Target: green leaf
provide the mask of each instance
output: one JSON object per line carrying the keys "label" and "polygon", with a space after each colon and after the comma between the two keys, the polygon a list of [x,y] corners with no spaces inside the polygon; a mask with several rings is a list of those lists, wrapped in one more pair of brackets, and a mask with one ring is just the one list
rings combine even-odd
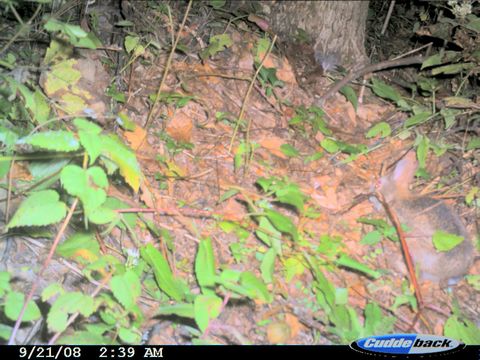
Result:
{"label": "green leaf", "polygon": [[101,128],[92,122],[82,119],[78,118],[74,120],[74,124],[79,131],[78,132],[80,143],[85,149],[89,157],[89,164],[92,165],[96,160],[100,156],[102,147],[101,144]]}
{"label": "green leaf", "polygon": [[57,332],[61,332],[65,330],[67,326],[68,315],[78,312],[86,317],[91,316],[95,309],[93,298],[80,292],[68,292],[58,297],[58,298],[52,306],[48,314],[47,319],[48,328],[52,331]]}
{"label": "green leaf", "polygon": [[432,69],[431,74],[434,76],[441,74],[451,75],[453,74],[457,74],[465,70],[468,70],[475,66],[474,65],[473,63],[458,63],[456,64],[451,64],[442,66]]}
{"label": "green leaf", "polygon": [[199,295],[195,298],[194,305],[195,320],[199,328],[203,332],[205,332],[211,320],[216,318],[220,315],[220,311],[222,307],[222,299],[215,295]]}
{"label": "green leaf", "polygon": [[155,278],[160,289],[173,299],[177,301],[181,301],[184,297],[184,293],[178,281],[174,278],[168,263],[161,253],[150,244],[148,244],[141,248],[140,251],[142,257],[152,268],[154,272]]}
{"label": "green leaf", "polygon": [[379,243],[381,241],[382,237],[381,233],[377,230],[375,230],[365,234],[365,236],[361,239],[360,243],[363,245],[375,245]]}
{"label": "green leaf", "polygon": [[176,315],[182,317],[193,319],[194,319],[195,315],[194,305],[189,303],[182,303],[178,304],[165,306],[162,306],[159,308],[157,313],[160,315]]}
{"label": "green leaf", "polygon": [[63,257],[77,261],[85,265],[92,263],[101,257],[100,248],[99,244],[93,232],[77,232],[66,239],[63,243],[59,244],[56,250],[56,253]]}
{"label": "green leaf", "polygon": [[480,148],[480,137],[472,137],[467,145],[466,150],[470,150]]}
{"label": "green leaf", "polygon": [[273,275],[276,257],[277,257],[277,253],[275,249],[271,248],[265,253],[262,261],[260,267],[261,272],[264,282],[268,284],[273,282]]}
{"label": "green leaf", "polygon": [[381,133],[380,138],[384,138],[391,135],[391,128],[389,124],[385,122],[380,122],[372,127],[366,134],[366,138],[372,138]]}
{"label": "green leaf", "polygon": [[60,131],[46,131],[39,133],[34,134],[22,139],[17,142],[20,144],[28,144],[42,149],[60,152],[69,152],[78,150],[80,147],[80,143],[74,136],[73,132],[58,130]]}
{"label": "green leaf", "polygon": [[128,53],[130,53],[136,48],[140,41],[140,38],[137,36],[131,36],[129,35],[125,37],[124,45],[127,52]]}
{"label": "green leaf", "polygon": [[11,277],[10,273],[5,271],[1,271],[0,274],[0,297],[2,297],[4,296],[6,292],[10,291],[10,279]]}
{"label": "green leaf", "polygon": [[444,252],[448,251],[452,249],[457,246],[464,241],[464,237],[438,230],[433,234],[432,239],[434,245],[436,250]]}
{"label": "green leaf", "polygon": [[320,144],[324,150],[325,148],[325,150],[330,153],[334,153],[338,151],[339,151],[339,147],[336,141],[332,139],[328,138],[323,138],[325,139],[321,140]]}
{"label": "green leaf", "polygon": [[281,231],[282,233],[286,233],[290,235],[294,241],[298,241],[299,238],[297,230],[291,219],[283,215],[276,211],[269,209],[265,209],[265,214],[277,230]]}
{"label": "green leaf", "polygon": [[78,196],[81,201],[85,211],[86,216],[88,217],[104,203],[106,199],[106,192],[102,189],[108,187],[108,180],[104,171],[99,167],[94,166],[87,169],[86,170],[76,165],[67,165],[62,171],[60,176],[62,184],[66,191],[73,196]]}
{"label": "green leaf", "polygon": [[229,34],[221,34],[219,35],[215,35],[210,38],[208,47],[206,48],[200,53],[200,57],[204,60],[212,56],[213,56],[227,48],[231,47],[234,44]]}
{"label": "green leaf", "polygon": [[113,276],[110,281],[110,287],[115,298],[121,303],[123,307],[127,310],[131,309],[136,304],[137,300],[141,293],[141,285],[140,280],[137,274],[132,270],[127,270],[124,274],[120,275]]}
{"label": "green leaf", "polygon": [[428,154],[429,146],[429,138],[425,136],[419,136],[420,140],[418,144],[417,151],[416,151],[419,164],[420,169],[424,169],[426,165],[426,159]]}
{"label": "green leaf", "polygon": [[195,273],[200,287],[213,286],[215,283],[216,270],[215,261],[212,244],[210,238],[200,241],[198,252],[195,261]]}
{"label": "green leaf", "polygon": [[424,60],[422,64],[421,69],[422,70],[426,68],[438,65],[442,63],[442,54],[439,53],[431,56]]}
{"label": "green leaf", "polygon": [[60,337],[56,344],[62,344],[69,345],[67,344],[84,345],[100,345],[111,344],[111,340],[98,334],[87,331],[76,331],[74,333]]}
{"label": "green leaf", "polygon": [[372,78],[372,89],[373,91],[377,96],[397,102],[401,100],[401,96],[394,88],[379,80],[375,78]]}
{"label": "green leaf", "polygon": [[[4,310],[5,314],[10,320],[15,321],[17,320],[20,314],[22,308],[24,304],[25,298],[24,294],[17,292],[12,292],[7,293],[4,302]],[[40,311],[37,305],[34,301],[30,301],[25,311],[22,321],[23,322],[33,321],[39,319],[41,315]]]}
{"label": "green leaf", "polygon": [[356,111],[357,111],[358,105],[358,99],[356,94],[352,87],[348,86],[345,86],[340,89],[340,93],[344,95],[348,101],[352,104],[355,110]]}
{"label": "green leaf", "polygon": [[288,156],[289,157],[295,157],[299,155],[300,153],[298,150],[291,145],[289,144],[282,144],[280,147],[280,149],[284,155]]}
{"label": "green leaf", "polygon": [[120,168],[120,173],[135,192],[137,192],[140,185],[141,171],[135,155],[133,151],[125,146],[116,136],[112,135],[108,136],[102,135],[101,140],[102,155],[114,162]]}
{"label": "green leaf", "polygon": [[281,243],[281,233],[278,231],[276,229],[268,219],[267,217],[262,216],[259,220],[259,225],[257,231],[256,229],[256,234],[259,238],[261,240],[267,245],[272,247],[276,249],[279,254],[282,254]]}
{"label": "green leaf", "polygon": [[133,328],[130,328],[120,327],[118,335],[122,341],[123,342],[129,344],[139,344],[141,341],[142,336],[141,332],[137,329]]}
{"label": "green leaf", "polygon": [[221,195],[218,201],[218,203],[221,203],[226,200],[234,196],[239,193],[239,190],[237,189],[230,189]]}
{"label": "green leaf", "polygon": [[248,292],[248,296],[253,299],[257,299],[265,302],[270,303],[273,299],[272,295],[269,292],[265,284],[252,273],[247,271],[242,273],[240,277],[240,283]]}
{"label": "green leaf", "polygon": [[42,293],[41,298],[44,303],[53,297],[59,294],[63,294],[66,292],[65,291],[60,283],[53,283],[49,285],[42,291]]}
{"label": "green leaf", "polygon": [[275,189],[275,194],[278,201],[282,203],[291,205],[295,207],[298,211],[302,212],[304,207],[305,195],[301,191],[298,185],[290,183],[291,184],[283,184]]}
{"label": "green leaf", "polygon": [[431,115],[431,113],[429,112],[421,112],[405,120],[404,124],[404,128],[408,128],[415,125],[422,123],[428,119]]}
{"label": "green leaf", "polygon": [[209,2],[211,6],[215,9],[220,9],[225,6],[226,1],[224,0],[210,0]]}
{"label": "green leaf", "polygon": [[458,316],[453,315],[445,322],[444,329],[444,336],[456,339],[468,345],[475,345],[480,344],[480,329],[472,322],[468,320],[462,320],[458,318]]}
{"label": "green leaf", "polygon": [[66,206],[63,202],[59,201],[59,197],[58,193],[52,190],[46,190],[37,192],[31,194],[28,198],[23,201],[10,221],[7,226],[7,229],[22,226],[43,226],[57,223],[65,217],[67,211]]}
{"label": "green leaf", "polygon": [[336,260],[336,265],[341,266],[361,272],[375,279],[379,278],[381,275],[381,273],[377,271],[371,269],[367,266],[355,260],[344,254],[343,254]]}
{"label": "green leaf", "polygon": [[0,324],[0,338],[5,340],[8,341],[11,335],[13,328],[9,326],[2,324]]}

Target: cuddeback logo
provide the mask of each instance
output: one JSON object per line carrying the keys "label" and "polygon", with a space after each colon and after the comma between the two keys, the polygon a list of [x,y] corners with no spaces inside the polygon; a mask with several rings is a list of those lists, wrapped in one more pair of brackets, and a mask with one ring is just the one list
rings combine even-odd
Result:
{"label": "cuddeback logo", "polygon": [[350,345],[353,349],[364,352],[373,353],[402,354],[421,354],[446,352],[450,352],[454,350],[461,350],[465,345],[456,340],[440,336],[416,334],[393,334],[391,335],[373,336],[355,341]]}

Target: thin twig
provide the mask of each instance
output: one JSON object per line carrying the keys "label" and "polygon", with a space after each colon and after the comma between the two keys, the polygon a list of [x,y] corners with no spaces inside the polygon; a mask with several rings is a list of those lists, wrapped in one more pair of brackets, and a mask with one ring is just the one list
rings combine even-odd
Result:
{"label": "thin twig", "polygon": [[393,11],[395,4],[395,0],[392,0],[389,7],[385,21],[381,31],[381,35],[383,36],[384,35]]}
{"label": "thin twig", "polygon": [[26,28],[28,28],[39,13],[42,6],[43,5],[39,4],[31,18],[27,21],[27,23],[22,25],[18,31],[5,45],[1,50],[0,48],[0,56],[10,47],[23,32]]}
{"label": "thin twig", "polygon": [[328,89],[325,94],[321,96],[317,102],[320,106],[324,103],[324,101],[331,97],[343,87],[352,81],[366,74],[383,70],[390,68],[410,65],[417,64],[421,64],[424,60],[423,56],[418,55],[416,56],[408,57],[395,60],[389,60],[385,61],[375,64],[369,65],[351,73],[335,84]]}
{"label": "thin twig", "polygon": [[167,76],[170,69],[172,60],[177,46],[182,33],[192,4],[192,0],[190,0],[187,7],[183,20],[177,33],[177,36],[171,50],[165,66],[161,82],[157,90],[155,100],[148,114],[145,126],[143,127],[147,131],[151,123],[156,106],[159,101],[162,88],[166,81]]}
{"label": "thin twig", "polygon": [[[235,139],[248,102],[249,97],[259,73],[262,68],[265,61],[271,52],[275,43],[277,36],[275,35],[271,43],[269,48],[266,53],[256,71],[250,83],[246,93],[243,100],[242,107],[240,111],[232,137],[229,145],[228,152],[230,153]],[[252,122],[249,118],[248,122],[246,134],[246,143],[249,144],[249,134]]]}

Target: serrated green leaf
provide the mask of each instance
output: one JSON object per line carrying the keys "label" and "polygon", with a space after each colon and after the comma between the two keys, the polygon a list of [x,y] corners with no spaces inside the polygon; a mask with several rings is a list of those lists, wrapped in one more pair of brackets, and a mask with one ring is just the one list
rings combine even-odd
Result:
{"label": "serrated green leaf", "polygon": [[58,294],[62,294],[65,293],[65,292],[61,284],[57,283],[52,283],[43,290],[42,293],[41,298],[43,302],[47,301]]}
{"label": "serrated green leaf", "polygon": [[129,344],[137,344],[141,342],[141,333],[138,329],[130,328],[120,327],[119,332],[119,336],[122,341],[123,342]]}
{"label": "serrated green leaf", "polygon": [[148,244],[141,248],[140,251],[142,257],[152,268],[154,272],[155,278],[160,289],[175,300],[180,302],[184,297],[184,293],[182,288],[176,279],[174,278],[168,263],[161,253],[150,244]]}
{"label": "serrated green leaf", "polygon": [[110,283],[110,287],[115,298],[121,303],[123,307],[127,310],[131,309],[136,304],[137,300],[141,293],[141,287],[140,280],[137,274],[132,270],[127,270],[124,274],[120,275],[116,275],[111,278]]}
{"label": "serrated green leaf", "polygon": [[99,345],[112,344],[111,340],[98,334],[87,331],[78,331],[71,334],[60,337],[56,344],[60,345],[64,344],[67,345],[71,344],[72,345]]}
{"label": "serrated green leaf", "polygon": [[372,138],[378,135],[378,134],[382,134],[379,137],[384,138],[391,135],[391,128],[389,124],[385,122],[380,122],[372,127],[367,133],[365,138]]}
{"label": "serrated green leaf", "polygon": [[100,247],[94,233],[90,232],[77,232],[71,236],[66,239],[63,243],[59,244],[56,250],[56,253],[63,257],[77,261],[83,264],[89,264],[101,257]]}
{"label": "serrated green leaf", "polygon": [[222,299],[215,295],[199,295],[195,298],[194,305],[195,320],[200,330],[203,332],[207,329],[208,325],[212,319],[215,319],[219,316],[222,305]]}
{"label": "serrated green leaf", "polygon": [[195,273],[200,287],[206,287],[213,286],[215,283],[216,270],[215,261],[211,239],[208,238],[200,242],[197,255],[195,261]]}
{"label": "serrated green leaf", "polygon": [[31,194],[28,198],[23,201],[10,221],[7,226],[7,229],[10,228],[22,226],[43,226],[56,223],[62,220],[66,215],[67,210],[66,206],[63,202],[59,201],[59,194],[53,190],[45,190],[37,192]]}
{"label": "serrated green leaf", "polygon": [[163,306],[159,308],[157,313],[160,315],[176,315],[182,317],[193,319],[194,319],[195,316],[194,305],[189,303],[182,303],[178,304],[165,306]]}
{"label": "serrated green leaf", "polygon": [[68,315],[78,312],[86,317],[90,316],[95,310],[93,298],[80,292],[68,292],[58,297],[58,298],[51,307],[47,317],[48,328],[52,331],[61,332],[65,330],[67,326]]}
{"label": "serrated green leaf", "polygon": [[480,344],[480,329],[472,322],[466,319],[461,320],[457,316],[453,315],[445,322],[444,329],[444,336],[456,339],[468,345],[476,345]]}
{"label": "serrated green leaf", "polygon": [[77,196],[81,201],[87,216],[88,217],[106,201],[106,192],[101,188],[92,186],[92,183],[102,187],[108,186],[108,180],[102,169],[98,167],[92,167],[86,170],[76,165],[67,165],[62,171],[60,176],[62,184],[66,191],[73,196]]}
{"label": "serrated green leaf", "polygon": [[436,250],[444,252],[448,251],[452,249],[457,246],[464,241],[464,237],[438,230],[433,234],[432,239],[434,245]]}
{"label": "serrated green leaf", "polygon": [[36,147],[47,150],[62,152],[69,152],[78,150],[80,147],[80,143],[75,137],[73,133],[68,131],[58,130],[60,131],[46,131],[39,133],[34,134],[22,139],[17,142],[20,144],[29,144]]}
{"label": "serrated green leaf", "polygon": [[[4,302],[4,311],[6,316],[11,320],[16,321],[20,314],[22,308],[24,304],[25,298],[24,294],[17,292],[11,292],[7,293]],[[41,317],[41,313],[37,305],[34,301],[30,301],[28,304],[21,322],[26,322],[36,320]]]}
{"label": "serrated green leaf", "polygon": [[119,217],[118,213],[109,208],[104,206],[100,206],[100,207],[94,209],[88,212],[88,220],[94,224],[100,225],[104,225],[110,223],[119,218]]}
{"label": "serrated green leaf", "polygon": [[5,340],[8,341],[11,335],[13,328],[4,324],[0,324],[0,338]]}
{"label": "serrated green leaf", "polygon": [[102,149],[101,151],[102,155],[114,162],[120,168],[120,173],[135,192],[138,191],[140,185],[141,171],[135,155],[133,151],[125,146],[118,138],[112,135],[108,136],[102,135],[101,140]]}

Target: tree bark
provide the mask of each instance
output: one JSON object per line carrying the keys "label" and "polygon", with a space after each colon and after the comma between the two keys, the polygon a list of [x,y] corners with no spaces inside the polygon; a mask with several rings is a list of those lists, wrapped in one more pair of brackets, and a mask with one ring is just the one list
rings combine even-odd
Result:
{"label": "tree bark", "polygon": [[348,68],[359,68],[368,63],[364,45],[366,22],[368,11],[369,1],[268,1],[261,2],[264,11],[269,19],[272,29],[280,35],[291,39],[298,35],[298,29],[303,30],[310,38],[314,47],[316,60],[326,70],[338,65]]}

